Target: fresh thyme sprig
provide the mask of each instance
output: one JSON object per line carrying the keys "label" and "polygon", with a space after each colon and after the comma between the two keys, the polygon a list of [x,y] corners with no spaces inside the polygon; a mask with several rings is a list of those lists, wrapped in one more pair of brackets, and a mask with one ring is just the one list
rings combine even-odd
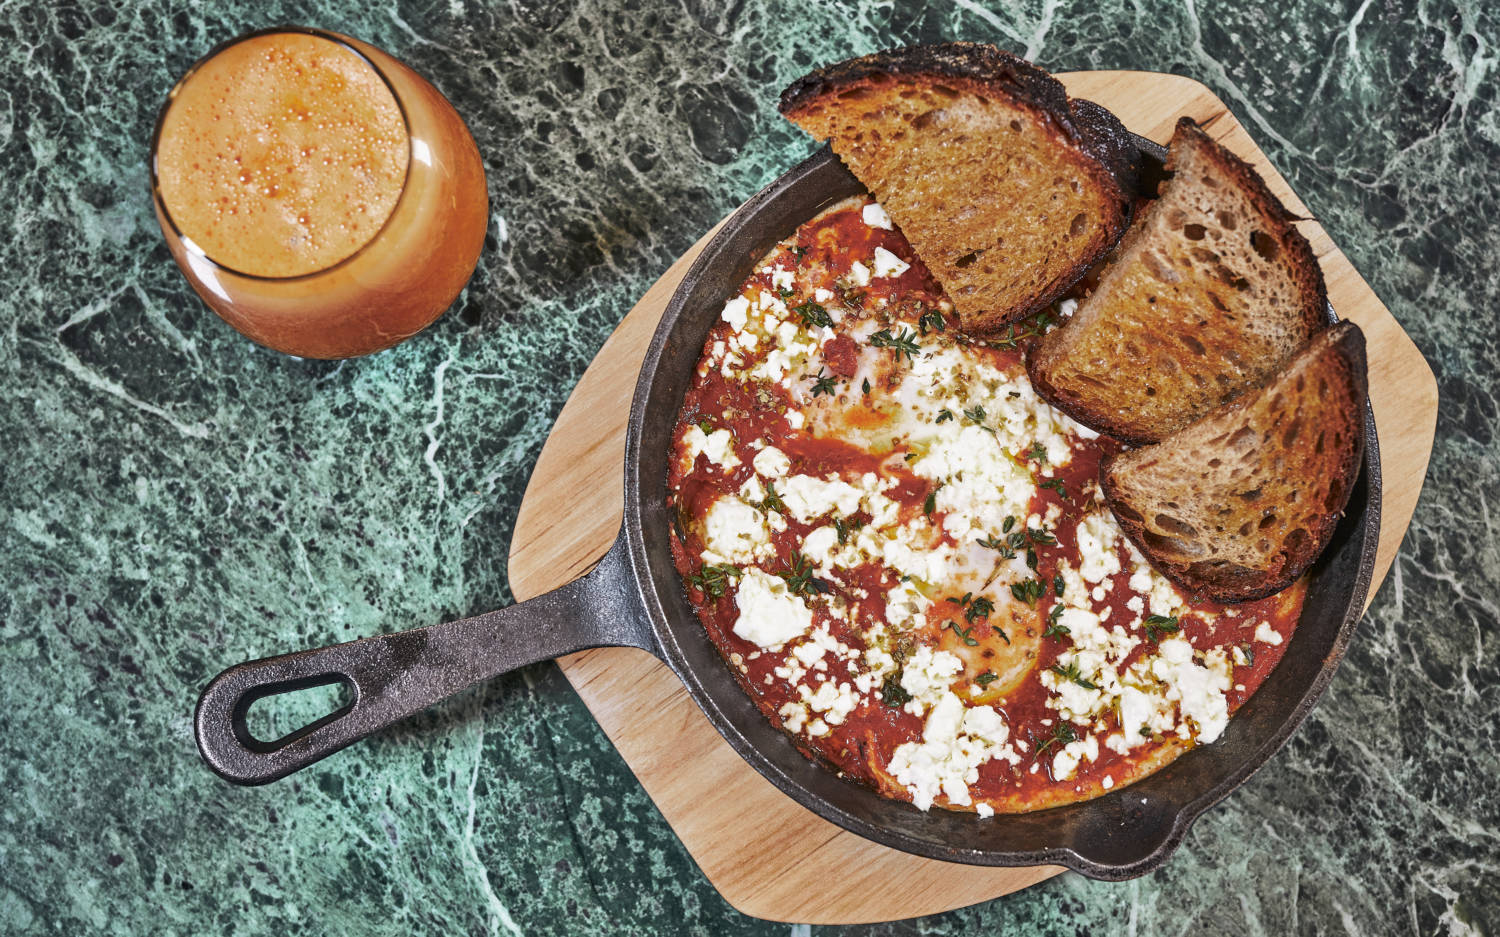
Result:
{"label": "fresh thyme sprig", "polygon": [[1064,746],[1077,740],[1077,735],[1070,723],[1064,722],[1058,722],[1053,728],[1051,735],[1041,743],[1035,746],[1033,759],[1039,758],[1045,750],[1055,744]]}
{"label": "fresh thyme sprig", "polygon": [[950,621],[946,623],[945,628],[951,629],[962,641],[967,646],[977,646],[979,640],[972,635],[975,626],[971,625],[965,629],[960,629],[956,622]]}
{"label": "fresh thyme sprig", "polygon": [[787,508],[771,482],[765,482],[764,487],[764,497],[758,506],[763,510],[767,512],[787,513]]}
{"label": "fresh thyme sprig", "polygon": [[1006,334],[1003,338],[989,342],[990,347],[1000,349],[1012,350],[1016,349],[1021,341],[1031,338],[1040,337],[1051,323],[1051,316],[1050,312],[1045,311],[1021,324],[1022,328],[1018,333],[1016,325],[1009,326]]}
{"label": "fresh thyme sprig", "polygon": [[831,318],[823,306],[813,301],[808,301],[793,308],[792,311],[800,316],[805,326],[810,327],[821,327],[830,328],[834,325]]}
{"label": "fresh thyme sprig", "polygon": [[945,331],[946,322],[942,313],[936,310],[932,310],[922,314],[919,319],[919,329],[922,335],[926,336],[930,329],[940,332]]}
{"label": "fresh thyme sprig", "polygon": [[712,598],[719,598],[724,596],[730,577],[740,577],[741,571],[738,567],[728,564],[706,565],[689,577],[689,583],[699,589]]}
{"label": "fresh thyme sprig", "polygon": [[813,578],[814,566],[798,551],[794,550],[790,556],[789,569],[777,573],[787,584],[789,590],[795,595],[813,596],[830,591],[828,584]]}
{"label": "fresh thyme sprig", "polygon": [[1071,633],[1070,628],[1060,623],[1060,617],[1065,607],[1060,600],[1054,604],[1047,617],[1048,627],[1043,633],[1043,637],[1059,639]]}
{"label": "fresh thyme sprig", "polygon": [[911,329],[903,329],[899,336],[893,335],[889,329],[881,329],[870,336],[869,343],[872,347],[894,349],[900,354],[904,354],[910,363],[915,354],[920,352],[920,348],[916,340],[916,335]]}
{"label": "fresh thyme sprig", "polygon": [[820,369],[818,375],[807,378],[814,383],[810,394],[815,398],[823,393],[833,397],[836,391],[836,376],[825,374],[825,369]]}
{"label": "fresh thyme sprig", "polygon": [[1070,662],[1065,666],[1058,664],[1053,664],[1049,669],[1058,676],[1088,690],[1098,690],[1098,685],[1086,679],[1080,671],[1076,660]]}
{"label": "fresh thyme sprig", "polygon": [[1167,616],[1152,614],[1145,618],[1145,629],[1149,638],[1155,643],[1159,643],[1163,635],[1175,634],[1180,631],[1180,622],[1178,616]]}

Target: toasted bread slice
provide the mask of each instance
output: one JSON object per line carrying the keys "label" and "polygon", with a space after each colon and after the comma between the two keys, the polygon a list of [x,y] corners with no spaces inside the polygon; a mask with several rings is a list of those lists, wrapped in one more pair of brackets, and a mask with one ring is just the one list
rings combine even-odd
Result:
{"label": "toasted bread slice", "polygon": [[951,43],[901,48],[848,61],[808,74],[781,95],[780,112],[814,137],[825,140],[886,209],[954,303],[962,329],[988,332],[1046,308],[1116,243],[1128,224],[1136,151],[1118,120],[1097,104],[1070,100],[1057,80],[1023,60],[985,44]]}
{"label": "toasted bread slice", "polygon": [[1342,322],[1318,334],[1269,380],[1158,443],[1105,458],[1101,468],[1101,489],[1127,536],[1158,571],[1183,588],[1221,602],[1243,602],[1273,594],[1294,582],[1324,549],[1347,502],[1360,470],[1367,385],[1364,339],[1357,325]]}
{"label": "toasted bread slice", "polygon": [[1173,173],[1157,199],[1142,211],[1093,293],[1083,300],[1070,320],[1031,346],[1027,358],[1028,372],[1040,395],[1088,427],[1136,444],[1159,440],[1263,380],[1324,325],[1326,298],[1322,273],[1305,238],[1291,225],[1291,217],[1253,169],[1216,142],[1188,118],[1178,122],[1166,165]]}

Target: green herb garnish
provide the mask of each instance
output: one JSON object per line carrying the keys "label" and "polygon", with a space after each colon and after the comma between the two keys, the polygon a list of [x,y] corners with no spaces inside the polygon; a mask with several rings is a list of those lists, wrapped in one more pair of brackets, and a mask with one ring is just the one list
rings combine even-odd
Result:
{"label": "green herb garnish", "polygon": [[888,676],[884,680],[880,693],[881,700],[886,706],[899,707],[910,701],[912,697],[900,684],[901,671]]}
{"label": "green herb garnish", "polygon": [[946,322],[944,317],[940,311],[932,310],[921,315],[919,319],[919,328],[922,335],[924,336],[928,334],[929,328],[939,332],[945,331]]}
{"label": "green herb garnish", "polygon": [[742,573],[738,567],[728,564],[719,565],[705,565],[700,570],[689,577],[689,583],[699,589],[712,598],[718,598],[724,595],[730,577],[739,577]]}
{"label": "green herb garnish", "polygon": [[864,522],[851,518],[847,519],[835,517],[833,521],[837,536],[838,541],[841,545],[846,543],[848,538],[849,534],[863,526]]}
{"label": "green herb garnish", "polygon": [[823,306],[813,301],[809,301],[791,309],[800,316],[805,326],[810,327],[822,327],[831,328],[833,323],[831,318]]}
{"label": "green herb garnish", "polygon": [[1062,746],[1077,740],[1077,735],[1070,723],[1060,722],[1053,727],[1052,734],[1044,741],[1035,747],[1033,758],[1038,758],[1046,749],[1054,744]]}
{"label": "green herb garnish", "polygon": [[786,581],[788,588],[793,594],[811,596],[830,591],[829,585],[812,577],[814,566],[798,551],[794,550],[790,556],[790,568],[777,574]]}
{"label": "green herb garnish", "polygon": [[951,410],[945,408],[940,410],[935,421],[936,423],[940,424],[954,419],[954,415]]}
{"label": "green herb garnish", "polygon": [[992,348],[1013,350],[1017,348],[1020,341],[1042,335],[1051,321],[1051,315],[1049,311],[1044,311],[1033,318],[1022,323],[1022,330],[1018,333],[1015,325],[1011,325],[1008,329],[1005,337],[988,343]]}
{"label": "green herb garnish", "polygon": [[1177,616],[1165,616],[1152,614],[1145,617],[1145,627],[1148,637],[1154,642],[1159,643],[1163,635],[1173,634],[1180,631],[1180,623]]}
{"label": "green herb garnish", "polygon": [[1064,609],[1064,605],[1060,601],[1053,605],[1047,619],[1049,625],[1042,636],[1059,639],[1071,633],[1068,627],[1060,624],[1060,616]]}
{"label": "green herb garnish", "polygon": [[1077,661],[1069,661],[1067,667],[1056,663],[1049,668],[1053,673],[1082,687],[1089,690],[1098,690],[1098,685],[1084,678],[1083,674],[1079,671]]}
{"label": "green herb garnish", "polygon": [[765,494],[763,499],[758,505],[763,511],[770,512],[787,513],[787,508],[775,489],[773,483],[765,482],[764,487]]}
{"label": "green herb garnish", "polygon": [[967,646],[977,646],[979,640],[972,636],[973,626],[971,625],[966,629],[960,629],[955,622],[950,621],[946,623],[945,627],[951,629],[962,641]]}
{"label": "green herb garnish", "polygon": [[815,398],[821,394],[834,395],[836,387],[836,377],[824,374],[824,370],[820,368],[819,374],[808,378],[813,384],[811,395]]}
{"label": "green herb garnish", "polygon": [[1039,580],[1033,578],[1010,584],[1010,591],[1016,600],[1034,606],[1045,593],[1045,585]]}
{"label": "green herb garnish", "polygon": [[974,682],[980,686],[986,686],[998,679],[999,676],[989,671],[985,671],[975,677]]}
{"label": "green herb garnish", "polygon": [[905,354],[909,363],[920,350],[915,334],[909,329],[904,329],[899,336],[893,336],[890,330],[884,328],[870,336],[869,343],[872,347],[883,348],[893,348],[900,354]]}

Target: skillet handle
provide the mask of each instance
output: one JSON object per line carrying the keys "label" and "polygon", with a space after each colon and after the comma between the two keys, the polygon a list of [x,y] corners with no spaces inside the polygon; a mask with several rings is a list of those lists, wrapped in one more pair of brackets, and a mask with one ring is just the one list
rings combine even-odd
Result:
{"label": "skillet handle", "polygon": [[[525,665],[593,647],[631,646],[657,653],[655,640],[639,605],[623,534],[592,572],[552,592],[515,605],[461,620],[243,663],[220,673],[202,692],[195,715],[196,740],[202,757],[216,773],[235,784],[254,785],[275,781],[474,684]],[[353,701],[343,708],[272,743],[253,738],[245,720],[252,703],[267,696],[341,682],[352,691]]]}

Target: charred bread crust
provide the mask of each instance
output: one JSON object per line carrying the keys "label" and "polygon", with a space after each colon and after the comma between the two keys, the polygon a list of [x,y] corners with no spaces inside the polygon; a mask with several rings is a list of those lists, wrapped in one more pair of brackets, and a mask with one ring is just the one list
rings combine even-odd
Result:
{"label": "charred bread crust", "polygon": [[[1250,165],[1214,139],[1193,120],[1184,116],[1177,123],[1174,135],[1174,145],[1179,137],[1191,141],[1196,150],[1210,159],[1226,174],[1236,179],[1272,229],[1268,233],[1287,257],[1294,272],[1294,279],[1302,296],[1306,327],[1312,332],[1320,331],[1324,324],[1322,316],[1327,304],[1326,287],[1321,268],[1307,239],[1292,223],[1300,218],[1290,212],[1269,189],[1263,177]],[[1170,150],[1165,168],[1170,171],[1176,167],[1176,155]]]}
{"label": "charred bread crust", "polygon": [[1069,99],[1061,83],[1044,71],[1014,55],[987,44],[966,42],[904,46],[843,61],[814,71],[794,81],[780,96],[779,112],[789,118],[816,100],[864,81],[881,83],[896,75],[941,80],[974,81],[987,88],[998,87],[1009,95],[1047,113],[1072,133]]}
{"label": "charred bread crust", "polygon": [[989,44],[966,42],[906,46],[870,54],[821,68],[794,81],[779,97],[779,112],[792,121],[804,108],[830,94],[836,94],[862,82],[882,83],[897,75],[935,82],[952,81],[979,95],[993,94],[997,90],[1049,119],[1064,136],[1105,168],[1128,212],[1128,195],[1133,194],[1139,155],[1127,132],[1116,116],[1095,102],[1070,99],[1061,83],[1045,71],[1019,57]]}
{"label": "charred bread crust", "polygon": [[793,122],[828,98],[863,87],[877,91],[899,76],[909,81],[971,93],[982,98],[1001,96],[1035,115],[1040,125],[1054,135],[1079,169],[1096,180],[1105,199],[1099,207],[1101,228],[1077,263],[1061,271],[1025,303],[962,324],[966,331],[987,335],[1045,310],[1091,269],[1118,241],[1129,227],[1139,171],[1139,152],[1119,119],[1095,102],[1070,99],[1061,83],[1045,71],[1012,54],[986,44],[967,42],[906,46],[830,65],[797,79],[780,95],[779,112]]}
{"label": "charred bread crust", "polygon": [[[1070,99],[1073,121],[1091,144],[1090,154],[1102,164],[1118,182],[1129,203],[1139,196],[1154,196],[1155,192],[1140,191],[1142,175],[1142,154],[1133,134],[1128,131],[1116,115],[1101,105],[1086,99]],[[1132,205],[1127,203],[1127,213]]]}
{"label": "charred bread crust", "polygon": [[[1164,560],[1147,539],[1143,521],[1119,510],[1120,493],[1113,474],[1116,463],[1132,451],[1110,453],[1101,460],[1099,482],[1106,501],[1127,538],[1158,572],[1185,591],[1225,604],[1247,603],[1273,595],[1290,586],[1309,569],[1326,548],[1346,508],[1361,469],[1365,443],[1365,412],[1369,389],[1364,334],[1353,322],[1343,321],[1332,326],[1337,373],[1347,383],[1354,405],[1352,413],[1341,414],[1352,425],[1352,442],[1341,454],[1333,477],[1339,479],[1339,503],[1326,505],[1307,541],[1298,548],[1282,552],[1272,569],[1253,571],[1239,567],[1227,572],[1210,562],[1176,563]],[[1200,422],[1243,410],[1252,399],[1283,376],[1278,372],[1253,389],[1201,418]],[[1155,445],[1170,446],[1177,432]]]}

